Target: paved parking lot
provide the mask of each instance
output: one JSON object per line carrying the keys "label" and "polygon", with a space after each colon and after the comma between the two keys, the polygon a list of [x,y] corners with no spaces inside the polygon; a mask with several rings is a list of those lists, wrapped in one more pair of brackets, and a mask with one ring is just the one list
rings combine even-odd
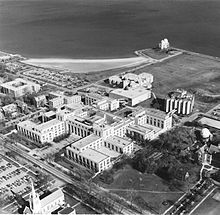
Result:
{"label": "paved parking lot", "polygon": [[0,159],[0,198],[4,198],[7,202],[7,200],[11,200],[13,197],[11,190],[16,193],[21,194],[21,195],[30,190],[30,184],[29,180],[31,176],[29,175],[29,171],[25,168],[23,167],[6,157],[1,156]]}

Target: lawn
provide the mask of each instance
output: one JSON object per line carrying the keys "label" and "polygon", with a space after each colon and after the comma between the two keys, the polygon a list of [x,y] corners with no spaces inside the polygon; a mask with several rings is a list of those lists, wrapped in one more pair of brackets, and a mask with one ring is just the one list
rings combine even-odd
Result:
{"label": "lawn", "polygon": [[98,213],[87,206],[81,203],[75,207],[76,213],[77,214],[96,214]]}
{"label": "lawn", "polygon": [[[141,173],[131,167],[128,165],[114,173],[114,180],[110,185],[106,184],[99,181],[100,186],[104,187],[104,188],[125,198],[130,201],[132,201],[136,204],[140,206],[140,199],[146,204],[152,208],[152,213],[161,213],[169,207],[169,205],[165,206],[162,203],[163,201],[168,200],[174,202],[184,193],[181,191],[171,191],[165,181],[164,181],[159,177],[153,174]],[[147,210],[147,208],[144,209]]]}

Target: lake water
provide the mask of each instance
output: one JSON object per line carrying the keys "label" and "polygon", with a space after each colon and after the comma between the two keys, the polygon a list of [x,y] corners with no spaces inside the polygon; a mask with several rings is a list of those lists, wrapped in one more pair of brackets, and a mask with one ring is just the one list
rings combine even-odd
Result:
{"label": "lake water", "polygon": [[20,53],[26,56],[33,57],[52,57],[75,58],[105,58],[128,57],[133,55],[134,50],[156,46],[155,45],[163,38],[167,37],[172,45],[181,48],[216,56],[220,56],[220,0],[201,0],[0,0],[0,50]]}

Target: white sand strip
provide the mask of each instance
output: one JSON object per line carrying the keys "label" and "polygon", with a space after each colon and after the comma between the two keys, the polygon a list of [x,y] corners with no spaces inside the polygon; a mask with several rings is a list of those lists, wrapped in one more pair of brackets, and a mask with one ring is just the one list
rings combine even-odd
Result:
{"label": "white sand strip", "polygon": [[110,59],[71,59],[51,58],[46,58],[42,59],[38,58],[34,58],[23,61],[25,63],[36,66],[48,67],[53,68],[57,68],[66,69],[71,71],[75,73],[78,73],[98,71],[107,70],[121,67],[134,65],[137,64],[148,61],[149,60],[143,57],[133,57],[131,58]]}

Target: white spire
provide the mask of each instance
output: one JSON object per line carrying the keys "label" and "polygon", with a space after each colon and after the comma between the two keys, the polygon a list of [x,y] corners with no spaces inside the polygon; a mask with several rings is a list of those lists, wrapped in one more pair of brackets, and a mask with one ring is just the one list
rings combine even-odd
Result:
{"label": "white spire", "polygon": [[35,191],[33,182],[30,178],[31,184],[31,188],[30,201],[29,199],[30,204],[30,208],[33,214],[41,214],[41,204],[39,196]]}

